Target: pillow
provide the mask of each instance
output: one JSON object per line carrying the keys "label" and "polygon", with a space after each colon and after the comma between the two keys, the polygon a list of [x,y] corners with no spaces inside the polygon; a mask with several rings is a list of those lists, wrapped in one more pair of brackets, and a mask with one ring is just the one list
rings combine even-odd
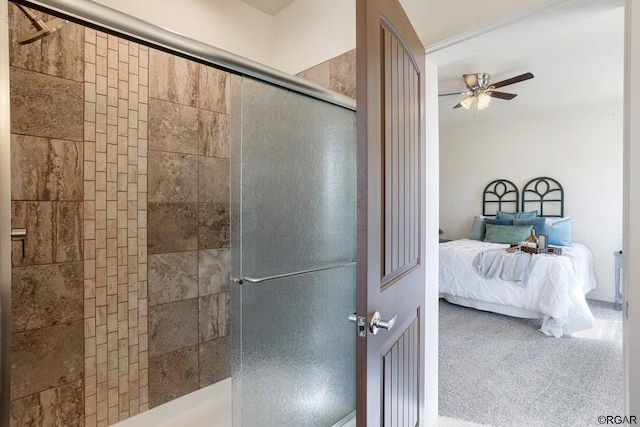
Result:
{"label": "pillow", "polygon": [[512,213],[508,212],[498,211],[497,214],[497,218],[500,219],[533,219],[537,218],[537,211],[523,212]]}
{"label": "pillow", "polygon": [[532,225],[501,225],[487,224],[486,227],[485,242],[512,244],[516,244],[521,242],[529,236],[532,228]]}
{"label": "pillow", "polygon": [[542,234],[546,234],[546,227],[547,223],[544,217],[532,219],[513,219],[513,225],[529,225],[533,226],[536,236]]}
{"label": "pillow", "polygon": [[513,222],[513,220],[509,219],[486,219],[485,222],[485,226],[486,224],[499,225],[514,225]]}
{"label": "pillow", "polygon": [[573,221],[570,217],[566,217],[550,223],[548,222],[545,226],[545,231],[543,234],[547,234],[547,241],[549,245],[562,246],[567,246],[572,245],[572,227]]}
{"label": "pillow", "polygon": [[472,226],[467,239],[476,240],[483,240],[485,232],[485,226],[484,222],[486,217],[480,216],[474,216]]}

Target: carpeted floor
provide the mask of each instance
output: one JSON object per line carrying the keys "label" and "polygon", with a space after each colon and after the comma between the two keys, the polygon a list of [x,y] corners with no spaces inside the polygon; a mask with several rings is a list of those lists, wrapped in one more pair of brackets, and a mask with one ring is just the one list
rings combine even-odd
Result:
{"label": "carpeted floor", "polygon": [[599,415],[623,415],[623,385],[622,324],[621,312],[613,310],[613,304],[588,301],[596,322],[595,327],[572,337],[555,338],[546,336],[537,330],[541,322],[534,320],[520,319],[453,305],[441,299],[440,306],[439,393],[441,416],[499,427],[597,426]]}

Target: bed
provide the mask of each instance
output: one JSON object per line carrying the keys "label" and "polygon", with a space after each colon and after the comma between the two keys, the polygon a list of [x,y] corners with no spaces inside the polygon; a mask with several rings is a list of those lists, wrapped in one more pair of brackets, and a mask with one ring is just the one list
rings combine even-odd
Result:
{"label": "bed", "polygon": [[[484,188],[482,214],[474,218],[469,238],[440,243],[439,275],[440,297],[451,303],[515,317],[541,319],[540,331],[547,335],[559,337],[593,327],[594,320],[584,296],[597,286],[594,270],[592,253],[588,247],[571,240],[572,219],[564,216],[564,189],[557,180],[547,177],[530,179],[521,191],[510,181],[503,179],[493,181]],[[542,232],[549,239],[550,247],[560,247],[563,254],[531,254],[517,250],[509,239],[521,238],[531,230]]]}

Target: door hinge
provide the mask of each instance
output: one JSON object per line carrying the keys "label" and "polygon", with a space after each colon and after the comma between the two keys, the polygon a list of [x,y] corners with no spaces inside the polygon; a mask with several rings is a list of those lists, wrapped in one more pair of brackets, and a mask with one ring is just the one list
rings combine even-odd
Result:
{"label": "door hinge", "polygon": [[628,321],[629,304],[629,301],[627,300],[625,303],[625,317]]}

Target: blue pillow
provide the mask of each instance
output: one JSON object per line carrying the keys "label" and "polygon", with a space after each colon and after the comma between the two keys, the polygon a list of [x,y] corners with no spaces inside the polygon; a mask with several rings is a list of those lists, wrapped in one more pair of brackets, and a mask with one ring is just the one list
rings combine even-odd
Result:
{"label": "blue pillow", "polygon": [[547,234],[547,240],[549,245],[562,246],[567,246],[572,245],[572,228],[573,220],[567,217],[552,223],[547,223],[545,226],[545,231],[543,234]]}
{"label": "blue pillow", "polygon": [[546,234],[546,221],[544,217],[532,219],[513,219],[513,225],[529,225],[533,226],[536,236],[542,234]]}
{"label": "blue pillow", "polygon": [[472,226],[467,239],[478,240],[483,240],[485,232],[485,222],[484,224],[485,218],[482,216],[475,216],[473,220]]}
{"label": "blue pillow", "polygon": [[529,236],[532,228],[532,225],[525,225],[519,226],[486,224],[486,233],[484,241],[487,242],[509,244],[516,244],[523,241],[527,237]]}
{"label": "blue pillow", "polygon": [[485,222],[485,226],[486,224],[499,225],[514,225],[513,220],[509,219],[499,219],[495,218],[497,219],[486,219]]}
{"label": "blue pillow", "polygon": [[525,212],[509,213],[511,212],[498,211],[497,214],[497,219],[533,219],[537,218],[537,216],[538,212],[536,211]]}

